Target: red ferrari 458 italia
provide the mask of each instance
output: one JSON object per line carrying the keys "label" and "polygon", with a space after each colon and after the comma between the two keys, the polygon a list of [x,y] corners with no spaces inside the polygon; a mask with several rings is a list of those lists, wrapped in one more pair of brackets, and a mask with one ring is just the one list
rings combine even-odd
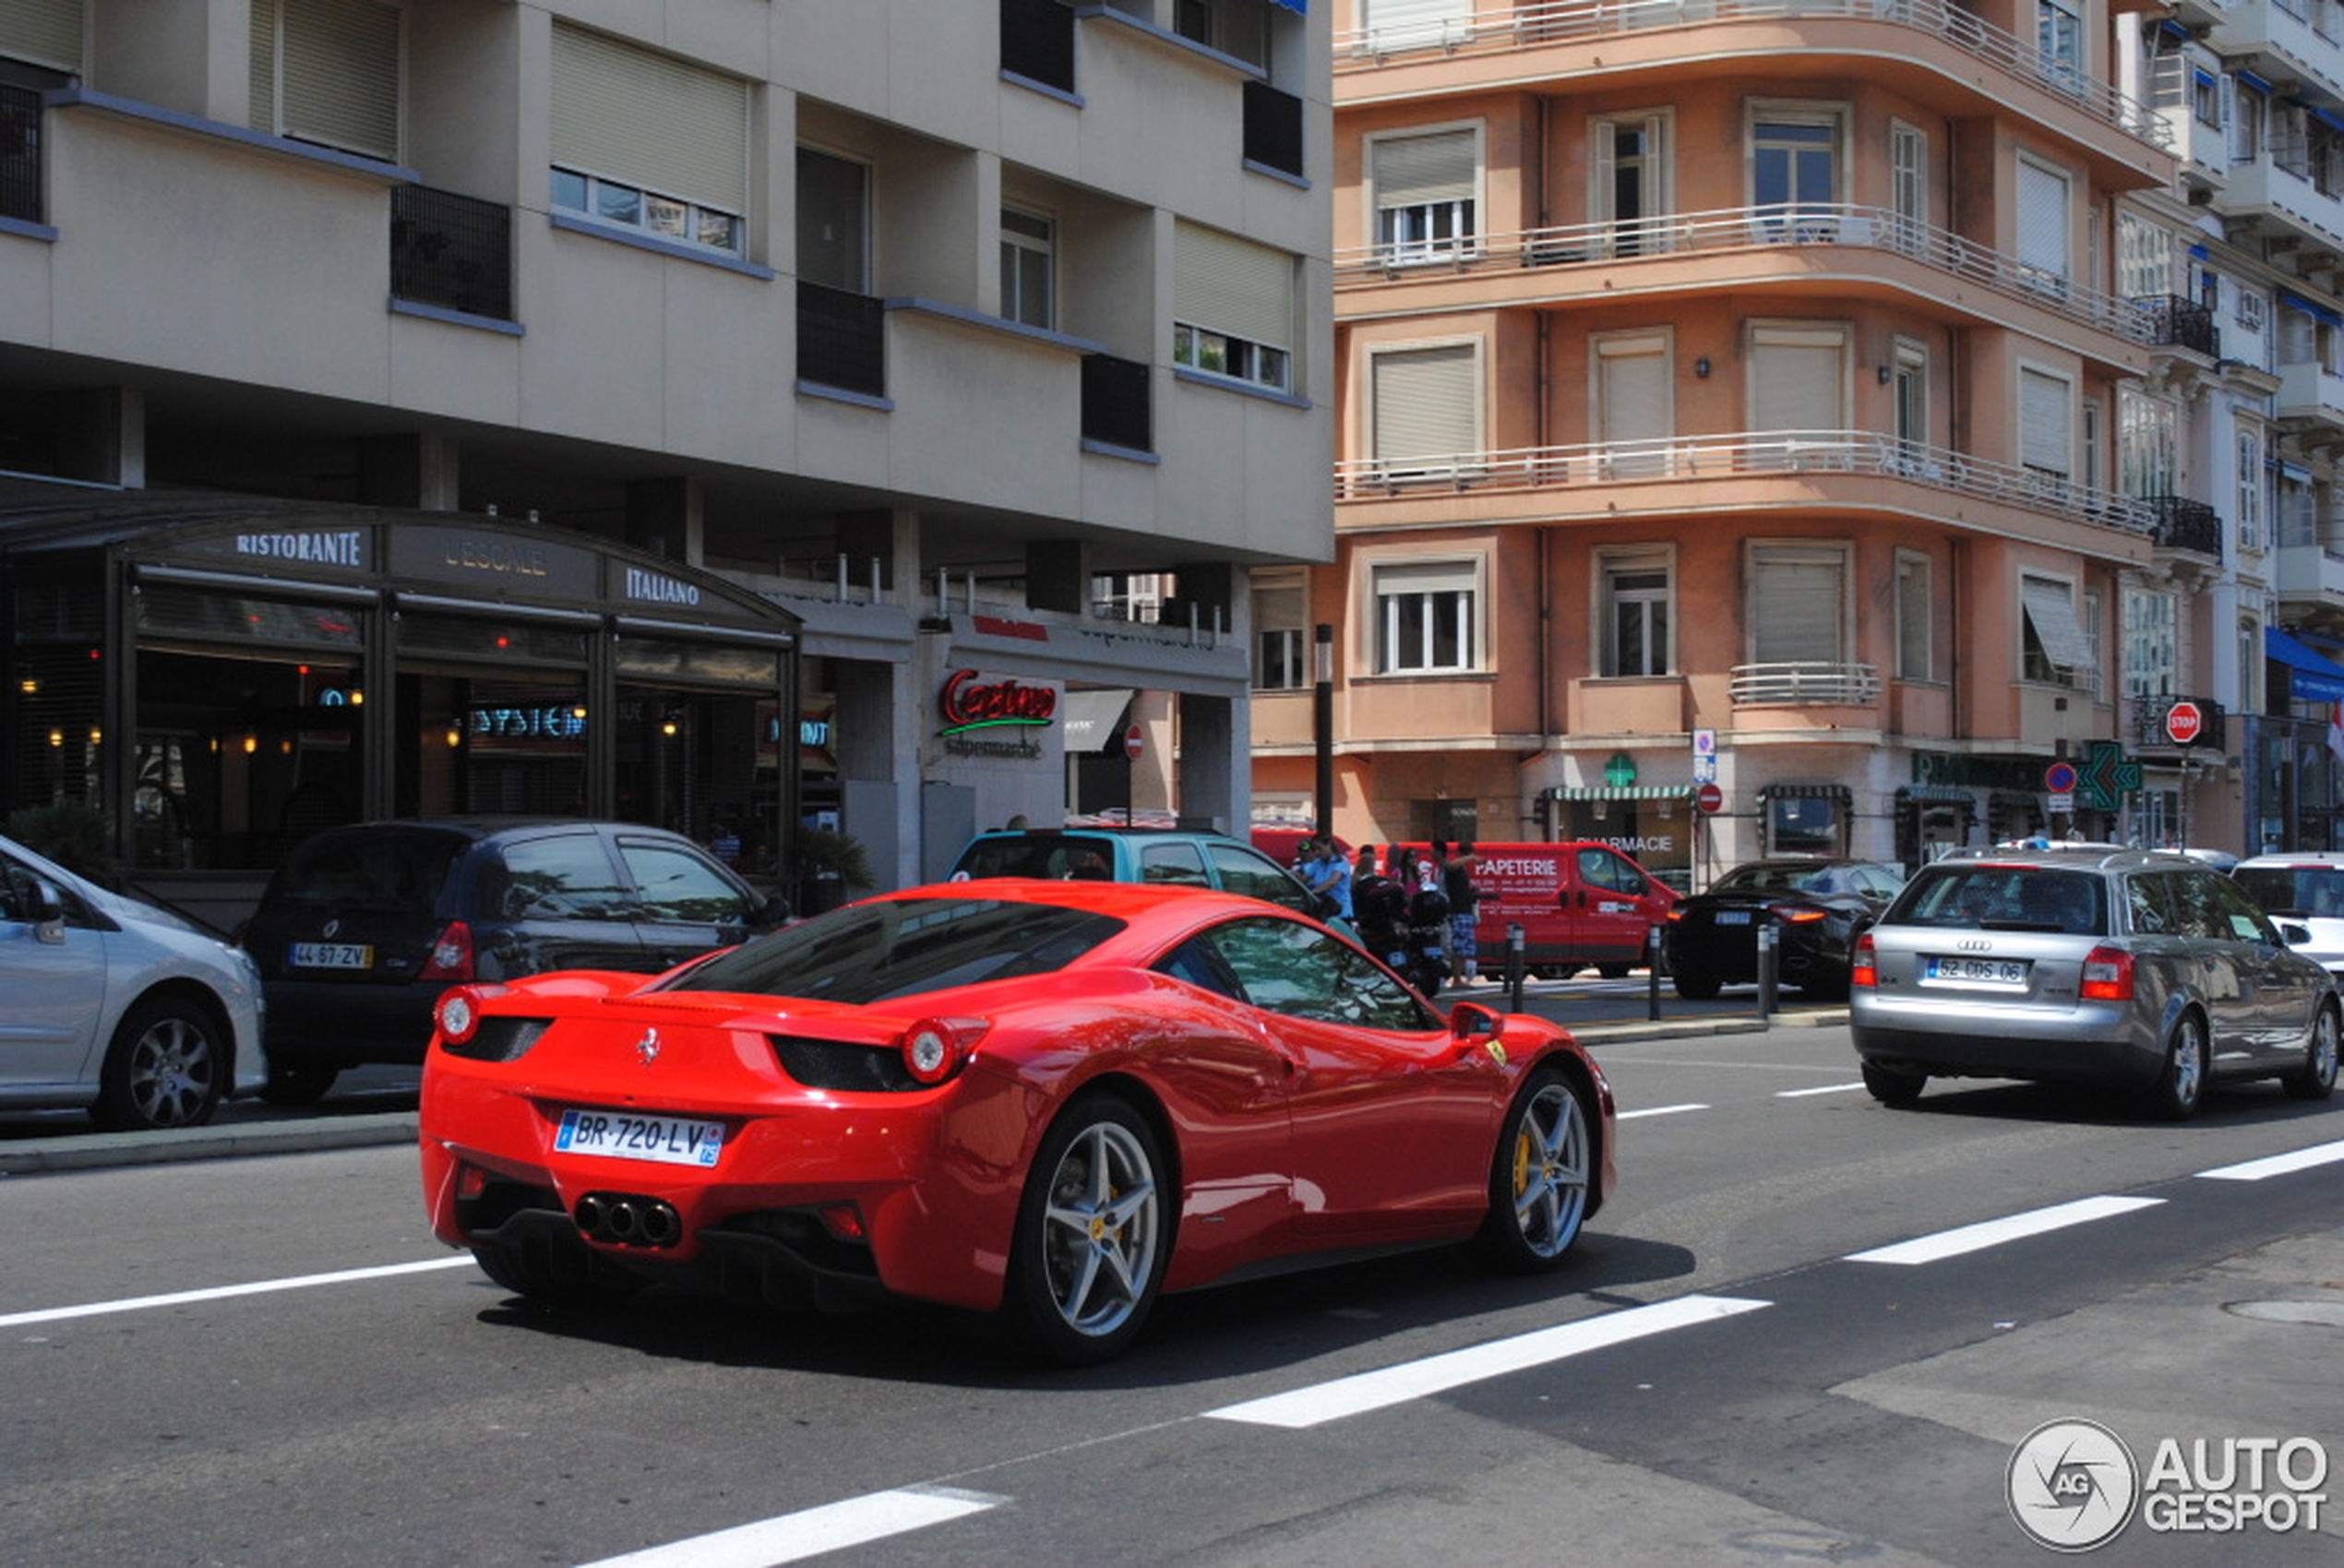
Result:
{"label": "red ferrari 458 italia", "polygon": [[1471,1240],[1502,1268],[1535,1271],[1559,1263],[1611,1189],[1616,1107],[1602,1072],[1562,1028],[1463,1001],[1446,1017],[1351,942],[1281,907],[1202,889],[1083,881],[987,880],[923,887],[861,902],[659,976],[576,971],[451,990],[440,1001],[420,1101],[423,1182],[436,1234],[472,1251],[494,1281],[528,1298],[620,1293],[653,1280],[700,1281],[779,1305],[835,1308],[872,1295],[914,1299],[997,1314],[1028,1349],[1066,1363],[1103,1360],[1129,1345],[1161,1291],[1199,1287],[1290,1259]]}

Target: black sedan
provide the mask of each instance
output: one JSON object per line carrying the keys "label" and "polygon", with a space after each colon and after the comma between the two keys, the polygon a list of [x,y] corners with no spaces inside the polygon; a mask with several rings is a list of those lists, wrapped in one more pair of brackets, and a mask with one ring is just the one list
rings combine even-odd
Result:
{"label": "black sedan", "polygon": [[1758,979],[1759,932],[1771,927],[1776,935],[1778,979],[1812,996],[1845,999],[1848,993],[1851,948],[1855,935],[1884,909],[1905,880],[1896,865],[1861,861],[1786,858],[1746,863],[1726,873],[1703,892],[1679,901],[1669,908],[1663,929],[1663,958],[1679,996],[1691,999],[1714,999],[1723,984]]}

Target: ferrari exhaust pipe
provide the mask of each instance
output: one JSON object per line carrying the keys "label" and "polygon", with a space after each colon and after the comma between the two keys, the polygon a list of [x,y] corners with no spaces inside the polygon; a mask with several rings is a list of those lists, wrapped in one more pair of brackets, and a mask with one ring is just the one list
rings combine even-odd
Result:
{"label": "ferrari exhaust pipe", "polygon": [[676,1245],[682,1238],[681,1217],[673,1205],[665,1201],[643,1195],[597,1192],[583,1195],[575,1206],[573,1217],[580,1234],[590,1240],[633,1247],[664,1248]]}
{"label": "ferrari exhaust pipe", "polygon": [[601,1194],[590,1193],[581,1198],[577,1204],[574,1217],[579,1229],[589,1238],[597,1238],[604,1234],[607,1221],[607,1203]]}
{"label": "ferrari exhaust pipe", "polygon": [[609,1204],[606,1225],[610,1238],[622,1242],[635,1239],[639,1224],[639,1213],[633,1201],[621,1198]]}
{"label": "ferrari exhaust pipe", "polygon": [[638,1220],[638,1233],[643,1243],[654,1247],[664,1247],[676,1240],[680,1221],[672,1207],[663,1203],[653,1203],[642,1211]]}

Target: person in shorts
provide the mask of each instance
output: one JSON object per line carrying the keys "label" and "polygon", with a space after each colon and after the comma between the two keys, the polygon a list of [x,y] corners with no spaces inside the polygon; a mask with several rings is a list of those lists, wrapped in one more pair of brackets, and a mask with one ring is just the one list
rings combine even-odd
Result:
{"label": "person in shorts", "polygon": [[1460,841],[1441,868],[1449,907],[1449,978],[1453,985],[1471,985],[1478,978],[1476,904],[1478,895],[1472,880],[1472,870],[1479,858],[1471,841]]}

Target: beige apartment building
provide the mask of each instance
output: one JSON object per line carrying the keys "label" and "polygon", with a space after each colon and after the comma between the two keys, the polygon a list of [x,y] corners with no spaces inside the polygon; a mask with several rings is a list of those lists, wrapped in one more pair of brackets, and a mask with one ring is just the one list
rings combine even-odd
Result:
{"label": "beige apartment building", "polygon": [[137,880],[249,884],[300,833],[335,820],[484,809],[609,813],[729,841],[786,875],[800,824],[838,825],[862,841],[891,884],[940,872],[973,828],[1062,815],[1079,767],[1110,758],[1138,802],[1230,826],[1246,818],[1251,747],[1246,624],[1257,569],[1332,557],[1330,16],[1298,0],[0,0],[0,597],[6,597],[5,808],[74,800],[102,811]]}
{"label": "beige apartment building", "polygon": [[[2224,269],[2274,307],[2290,251],[2190,190],[2165,9],[2087,0],[1680,0],[1506,6],[1477,0],[1342,0],[1335,23],[1336,561],[1255,577],[1257,806],[1315,813],[1312,635],[1333,628],[1333,827],[1351,841],[1598,837],[1693,878],[1764,853],[1839,853],[1915,864],[1948,847],[2039,834],[2242,846],[2265,760],[2254,726],[2269,712],[2275,736],[2307,717],[2265,659],[2281,588],[2270,527],[2283,477],[2318,440],[2317,414],[2283,418],[2276,361],[2228,355],[2201,273]],[[2185,748],[2167,722],[2184,704],[2202,721]],[[2291,284],[2323,301],[2326,269]]]}

